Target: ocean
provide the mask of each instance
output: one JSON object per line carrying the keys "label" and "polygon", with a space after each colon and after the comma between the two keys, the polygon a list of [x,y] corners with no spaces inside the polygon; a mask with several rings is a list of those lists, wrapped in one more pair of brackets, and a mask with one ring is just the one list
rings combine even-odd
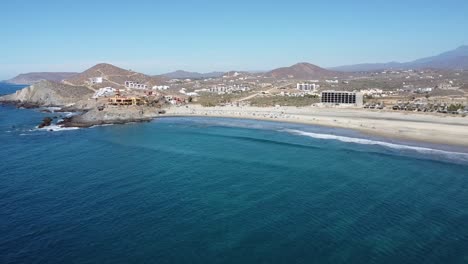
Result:
{"label": "ocean", "polygon": [[[400,263],[468,263],[468,149],[382,139],[363,135],[349,130],[259,121],[216,118],[162,118],[150,122],[67,130],[34,128],[46,116],[63,117],[64,113],[43,113],[37,110],[0,106],[0,263]],[[0,93],[8,93],[22,87],[0,84]]]}

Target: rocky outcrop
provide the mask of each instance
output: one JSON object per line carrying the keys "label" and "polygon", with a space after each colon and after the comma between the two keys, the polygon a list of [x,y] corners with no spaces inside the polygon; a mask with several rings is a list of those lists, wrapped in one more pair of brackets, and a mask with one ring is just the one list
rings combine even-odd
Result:
{"label": "rocky outcrop", "polygon": [[87,100],[93,95],[93,91],[86,87],[80,86],[74,86],[48,81],[42,81],[32,85],[16,92],[16,93],[0,97],[0,101],[5,102],[13,102],[19,105],[38,106],[68,106],[76,104],[79,100]]}
{"label": "rocky outcrop", "polygon": [[153,107],[143,106],[132,106],[130,107],[106,107],[103,111],[98,109],[99,108],[94,108],[86,112],[81,115],[74,116],[66,119],[58,124],[66,127],[88,127],[96,125],[113,124],[122,124],[132,122],[145,122],[149,121],[163,113],[160,110]]}
{"label": "rocky outcrop", "polygon": [[38,125],[38,128],[43,128],[51,125],[51,124],[53,120],[53,119],[49,117],[45,117],[42,122]]}

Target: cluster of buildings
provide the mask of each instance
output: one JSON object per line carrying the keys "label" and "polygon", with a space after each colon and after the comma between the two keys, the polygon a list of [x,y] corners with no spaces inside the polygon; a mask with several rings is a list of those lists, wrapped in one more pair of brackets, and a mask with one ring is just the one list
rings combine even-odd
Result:
{"label": "cluster of buildings", "polygon": [[196,97],[200,95],[196,92],[188,92],[187,93],[186,88],[183,88],[179,90],[179,93],[183,94],[190,97]]}
{"label": "cluster of buildings", "polygon": [[289,92],[281,91],[277,96],[294,97],[303,97],[307,95],[310,95],[310,93],[297,92],[299,93]]}
{"label": "cluster of buildings", "polygon": [[163,97],[166,99],[165,100],[170,104],[175,105],[179,105],[184,103],[187,101],[184,99],[179,97],[168,95]]}
{"label": "cluster of buildings", "polygon": [[208,89],[207,91],[211,93],[223,94],[227,94],[235,92],[245,92],[250,90],[250,87],[245,85],[231,85],[227,86],[221,85],[217,85],[219,86],[214,86]]}
{"label": "cluster of buildings", "polygon": [[364,96],[376,98],[381,98],[390,96],[394,94],[396,92],[392,91],[384,91],[381,89],[374,88],[370,89],[364,89],[360,90],[360,94],[361,92]]}
{"label": "cluster of buildings", "polygon": [[464,115],[468,114],[468,106],[460,104],[435,103],[432,103],[421,101],[416,101],[412,102],[401,102],[396,104],[392,106],[392,109],[396,111],[402,111],[425,112],[432,112],[448,114],[464,114]]}
{"label": "cluster of buildings", "polygon": [[448,83],[442,83],[438,85],[437,84],[437,88],[445,90],[455,90],[459,88],[460,87],[455,87],[451,85],[453,85],[453,81],[449,81]]}

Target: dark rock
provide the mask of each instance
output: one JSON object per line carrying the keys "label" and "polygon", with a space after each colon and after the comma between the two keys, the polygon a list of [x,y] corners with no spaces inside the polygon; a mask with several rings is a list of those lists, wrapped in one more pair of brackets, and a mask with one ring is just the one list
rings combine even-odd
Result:
{"label": "dark rock", "polygon": [[45,117],[42,122],[43,123],[39,124],[38,128],[43,128],[51,125],[53,119],[49,117]]}

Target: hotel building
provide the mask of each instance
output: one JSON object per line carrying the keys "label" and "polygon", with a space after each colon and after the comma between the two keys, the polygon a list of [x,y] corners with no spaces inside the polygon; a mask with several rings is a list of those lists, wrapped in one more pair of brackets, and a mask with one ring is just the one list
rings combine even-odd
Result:
{"label": "hotel building", "polygon": [[321,94],[321,103],[326,104],[343,105],[341,104],[347,105],[363,106],[363,94],[361,93],[356,92],[338,91],[323,91]]}

